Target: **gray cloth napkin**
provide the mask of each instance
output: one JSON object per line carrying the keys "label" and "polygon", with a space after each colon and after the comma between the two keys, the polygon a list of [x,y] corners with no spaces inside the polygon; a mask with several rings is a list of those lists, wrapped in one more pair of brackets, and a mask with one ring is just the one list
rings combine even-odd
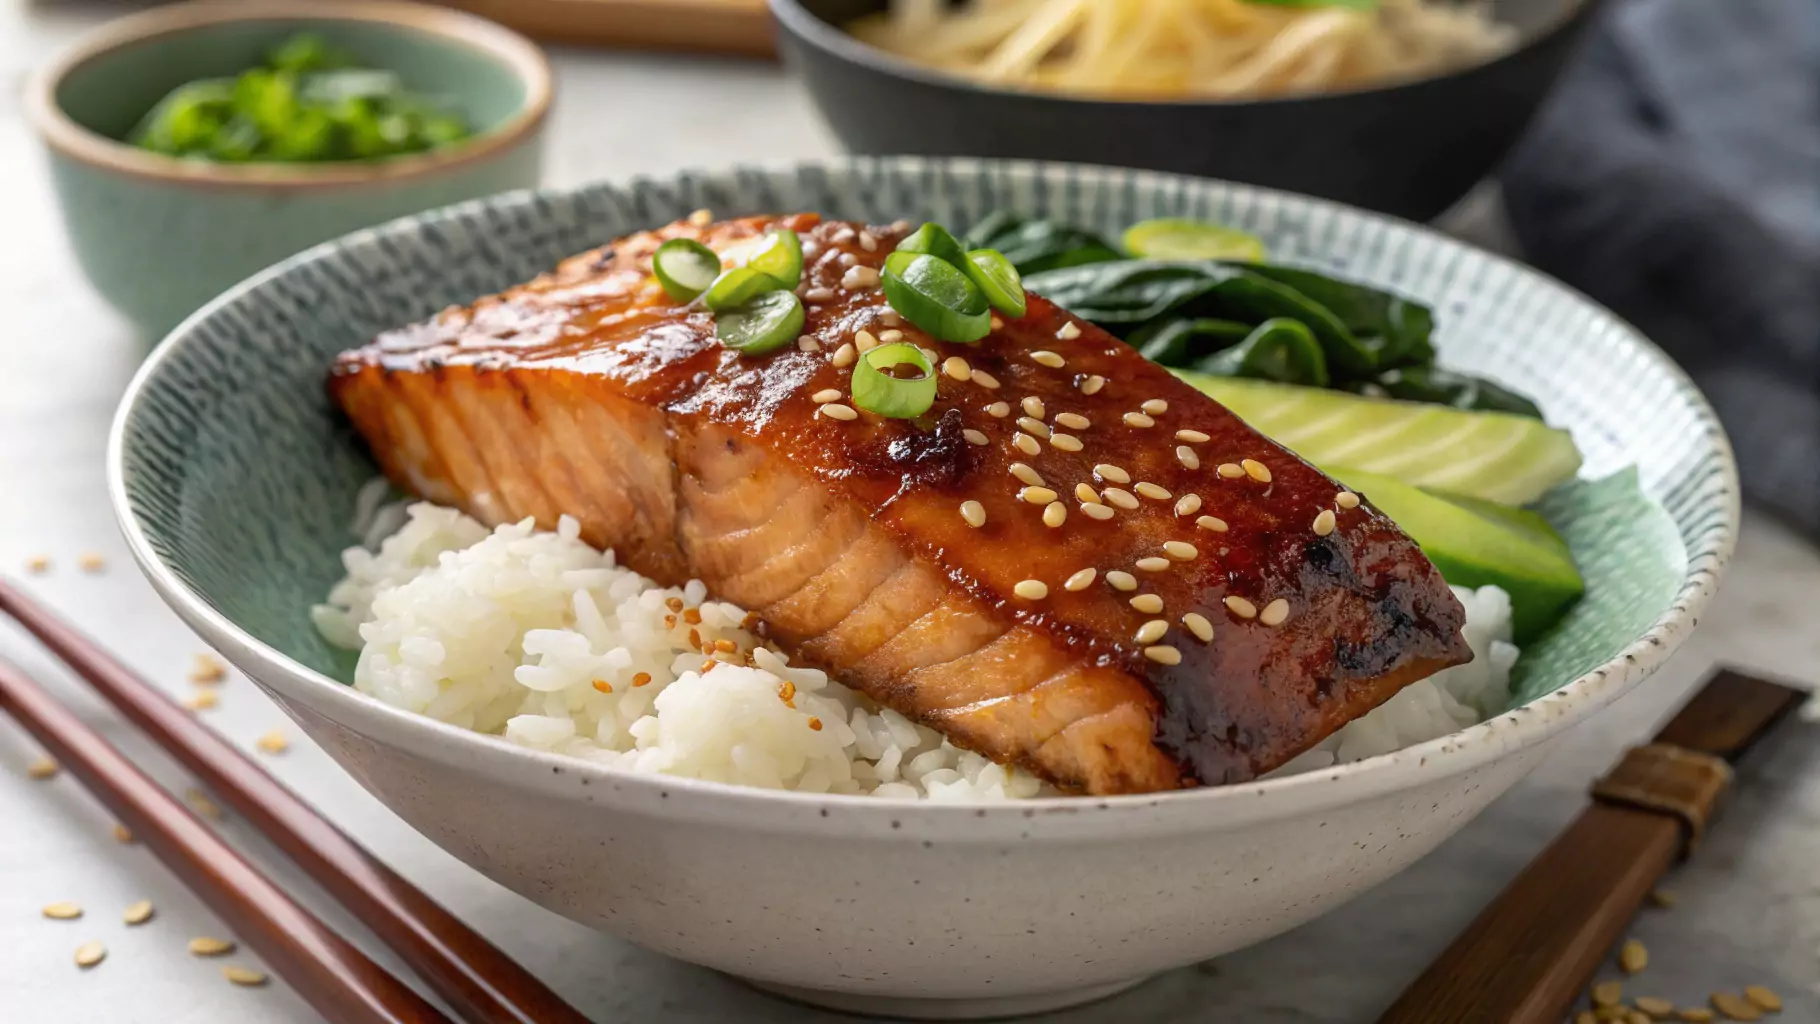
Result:
{"label": "gray cloth napkin", "polygon": [[1501,172],[1512,227],[1530,261],[1609,306],[1643,330],[1687,369],[1716,406],[1738,453],[1747,499],[1778,512],[1811,534],[1820,535],[1820,0],[1616,0],[1602,17],[1548,104]]}

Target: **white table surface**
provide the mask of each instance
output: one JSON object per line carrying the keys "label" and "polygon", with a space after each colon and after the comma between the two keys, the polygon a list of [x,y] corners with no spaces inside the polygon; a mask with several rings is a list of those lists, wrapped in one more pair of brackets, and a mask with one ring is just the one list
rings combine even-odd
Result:
{"label": "white table surface", "polygon": [[[1615,707],[1569,736],[1554,759],[1418,866],[1333,914],[1260,946],[1160,978],[1114,1000],[1050,1018],[1059,1021],[1368,1022],[1582,805],[1585,785],[1720,662],[1820,685],[1820,553],[1761,515],[1747,515],[1741,551],[1717,608],[1671,664]],[[17,576],[30,556],[52,557],[50,573],[25,579],[31,591],[108,643],[158,684],[186,693],[190,658],[204,648],[161,604],[128,561],[104,494],[102,462],[109,415],[143,348],[130,329],[84,285],[62,236],[38,147],[21,119],[16,96],[26,73],[59,45],[104,16],[102,8],[40,10],[0,0],[0,305],[10,326],[0,338],[0,571]],[[0,1023],[229,1024],[318,1020],[282,982],[255,991],[227,985],[216,963],[187,955],[187,938],[224,929],[143,847],[116,844],[109,817],[69,776],[30,782],[25,768],[40,752],[18,727],[0,720]],[[1682,896],[1678,909],[1648,912],[1635,927],[1652,952],[1652,968],[1631,989],[1696,1002],[1712,989],[1767,982],[1791,1003],[1786,1021],[1820,1021],[1820,743],[1820,725],[1794,726],[1746,770],[1731,808],[1698,857],[1670,883]],[[255,756],[379,855],[481,929],[597,1021],[837,1020],[561,920],[480,877],[399,822],[316,749],[246,680],[234,677],[205,719],[250,751],[257,735],[279,727],[294,741],[287,754]],[[837,149],[793,83],[766,64],[573,51],[556,53],[559,84],[546,180],[555,185],[742,160],[816,157]],[[0,654],[26,666],[177,792],[188,781],[11,627],[0,624]],[[374,943],[231,818],[221,830],[367,949]],[[72,965],[74,947],[93,938],[108,945],[108,960],[89,972]],[[156,920],[136,929],[121,924],[121,909],[141,898],[155,902]],[[87,909],[79,922],[45,920],[39,908],[64,899]],[[92,550],[108,562],[100,574],[79,571],[77,558]]]}

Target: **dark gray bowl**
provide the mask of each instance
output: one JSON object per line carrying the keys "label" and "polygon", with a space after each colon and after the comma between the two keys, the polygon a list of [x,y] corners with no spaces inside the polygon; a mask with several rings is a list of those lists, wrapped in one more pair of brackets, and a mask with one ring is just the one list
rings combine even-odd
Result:
{"label": "dark gray bowl", "polygon": [[1494,170],[1548,93],[1599,0],[1497,0],[1498,18],[1520,27],[1523,41],[1515,51],[1495,61],[1434,78],[1362,90],[1266,100],[1161,102],[1082,99],[1024,90],[986,87],[902,60],[852,38],[839,26],[884,6],[883,0],[770,0],[785,57],[804,79],[821,112],[848,148],[856,152],[1036,158],[1158,169],[1277,187],[1425,221],[1441,213]]}

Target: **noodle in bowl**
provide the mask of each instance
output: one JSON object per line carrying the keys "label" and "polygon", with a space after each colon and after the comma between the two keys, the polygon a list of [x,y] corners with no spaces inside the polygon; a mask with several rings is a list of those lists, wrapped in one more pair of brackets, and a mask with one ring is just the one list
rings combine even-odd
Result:
{"label": "noodle in bowl", "polygon": [[1493,21],[1485,7],[1434,0],[1382,0],[1377,4],[1337,3],[1326,6],[1281,5],[1253,0],[975,0],[955,8],[943,0],[893,0],[887,12],[853,22],[850,30],[861,40],[910,60],[985,83],[1087,95],[1151,98],[1239,99],[1345,90],[1433,76],[1494,59],[1516,47],[1516,29]]}

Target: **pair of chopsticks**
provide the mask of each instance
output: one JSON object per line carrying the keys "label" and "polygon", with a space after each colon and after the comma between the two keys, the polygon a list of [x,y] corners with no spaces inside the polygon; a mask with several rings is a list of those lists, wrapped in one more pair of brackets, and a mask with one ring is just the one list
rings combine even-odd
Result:
{"label": "pair of chopsticks", "polygon": [[[516,962],[357,845],[251,760],[89,639],[0,578],[0,610],[21,624],[363,922],[467,1022],[526,1024],[586,1024],[587,1020]],[[23,671],[0,659],[0,709],[11,714],[316,1010],[334,1024],[449,1024],[447,1016],[312,915]]]}

